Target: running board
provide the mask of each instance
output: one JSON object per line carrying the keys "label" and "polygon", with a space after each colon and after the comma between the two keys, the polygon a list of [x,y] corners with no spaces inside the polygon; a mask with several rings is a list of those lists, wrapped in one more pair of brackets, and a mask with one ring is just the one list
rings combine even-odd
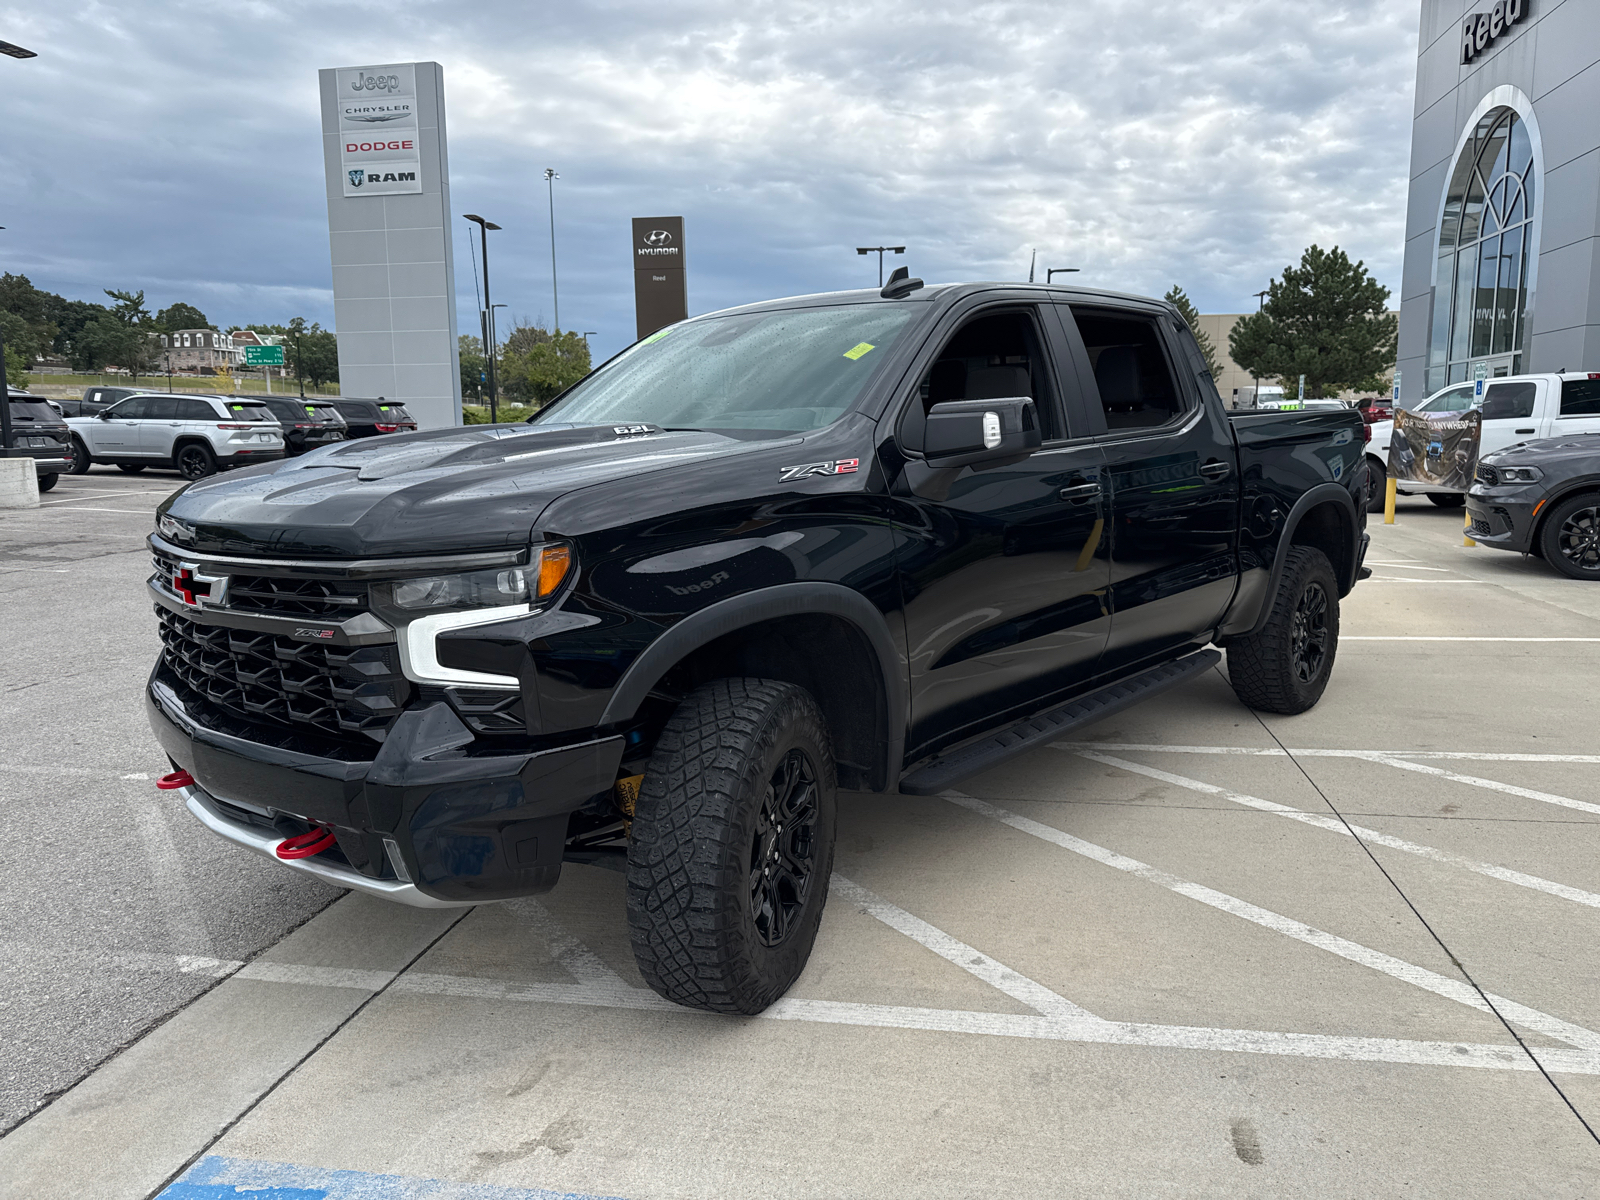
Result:
{"label": "running board", "polygon": [[1146,671],[1058,707],[1016,723],[999,732],[963,746],[912,771],[900,781],[899,791],[905,795],[937,795],[961,780],[1058,737],[1075,728],[1096,722],[1145,700],[1220,663],[1222,656],[1218,650],[1208,649]]}

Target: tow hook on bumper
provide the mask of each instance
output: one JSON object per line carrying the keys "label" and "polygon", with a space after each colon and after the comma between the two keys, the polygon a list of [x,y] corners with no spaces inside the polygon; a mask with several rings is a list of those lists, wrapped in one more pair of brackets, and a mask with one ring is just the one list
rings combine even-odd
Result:
{"label": "tow hook on bumper", "polygon": [[[316,857],[333,842],[332,833],[319,827],[297,838],[284,839],[229,817],[216,806],[208,795],[191,780],[187,784],[165,787],[179,793],[191,813],[215,834],[280,865],[315,877],[333,886],[360,892],[393,902],[424,909],[443,909],[465,907],[484,902],[476,900],[460,901],[438,899],[423,892],[411,882],[370,878],[342,865]],[[292,844],[308,842],[314,836],[328,839],[310,851]],[[293,853],[297,848],[309,856],[296,858],[283,854],[286,847]]]}

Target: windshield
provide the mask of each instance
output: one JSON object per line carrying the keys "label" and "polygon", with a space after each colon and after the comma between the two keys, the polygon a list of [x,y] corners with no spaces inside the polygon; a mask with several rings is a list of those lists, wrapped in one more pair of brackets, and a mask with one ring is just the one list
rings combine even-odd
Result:
{"label": "windshield", "polygon": [[704,318],[673,325],[646,338],[573,388],[562,399],[530,420],[580,424],[651,423],[668,428],[800,432],[821,428],[840,418],[856,400],[872,372],[910,321],[912,310],[908,306],[861,304]]}
{"label": "windshield", "polygon": [[1472,393],[1473,389],[1469,387],[1453,389],[1435,396],[1419,404],[1415,411],[1437,412],[1456,412],[1467,411],[1477,406]]}

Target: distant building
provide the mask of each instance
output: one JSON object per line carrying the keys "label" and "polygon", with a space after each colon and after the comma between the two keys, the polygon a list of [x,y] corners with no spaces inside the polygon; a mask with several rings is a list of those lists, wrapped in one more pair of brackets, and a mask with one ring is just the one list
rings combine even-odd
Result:
{"label": "distant building", "polygon": [[228,369],[236,368],[242,360],[242,349],[235,345],[235,336],[208,329],[194,329],[158,335],[159,369],[165,371],[169,368],[174,372]]}

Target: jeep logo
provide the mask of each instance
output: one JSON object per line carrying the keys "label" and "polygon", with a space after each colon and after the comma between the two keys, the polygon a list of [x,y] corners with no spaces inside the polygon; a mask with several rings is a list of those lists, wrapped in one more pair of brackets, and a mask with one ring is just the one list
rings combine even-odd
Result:
{"label": "jeep logo", "polygon": [[376,91],[385,92],[397,90],[400,85],[400,76],[392,75],[363,75],[351,83],[352,90],[359,92],[364,91]]}

